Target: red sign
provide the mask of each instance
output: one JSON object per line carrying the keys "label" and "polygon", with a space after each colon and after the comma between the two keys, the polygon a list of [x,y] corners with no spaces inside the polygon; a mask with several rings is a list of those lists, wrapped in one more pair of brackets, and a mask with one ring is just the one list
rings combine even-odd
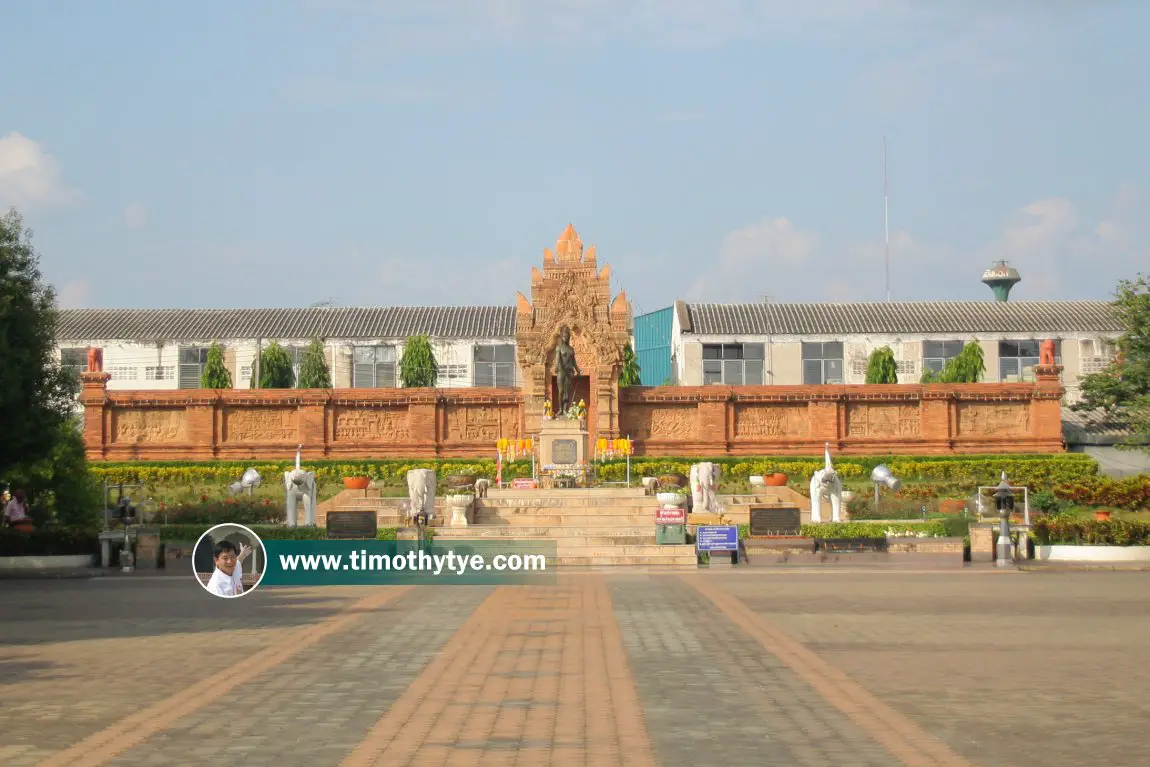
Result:
{"label": "red sign", "polygon": [[520,478],[518,479],[514,479],[511,484],[512,489],[537,489],[538,485],[537,480],[531,479]]}
{"label": "red sign", "polygon": [[687,518],[687,513],[685,508],[677,507],[661,507],[656,512],[656,524],[665,525],[673,525],[686,524]]}

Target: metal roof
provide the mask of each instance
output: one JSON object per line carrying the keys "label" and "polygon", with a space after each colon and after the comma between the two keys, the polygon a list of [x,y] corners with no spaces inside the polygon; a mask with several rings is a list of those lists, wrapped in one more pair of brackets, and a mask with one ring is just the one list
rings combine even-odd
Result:
{"label": "metal roof", "polygon": [[1111,445],[1129,442],[1136,444],[1147,444],[1147,438],[1136,435],[1129,425],[1118,418],[1108,414],[1103,409],[1080,411],[1075,411],[1069,408],[1063,408],[1061,417],[1064,437],[1069,444],[1104,445]]}
{"label": "metal roof", "polygon": [[918,333],[923,334],[1105,332],[1119,333],[1124,329],[1112,312],[1112,301],[924,301],[916,302],[833,303],[778,303],[768,302],[735,304],[685,303],[687,320],[683,331],[703,335],[833,335]]}
{"label": "metal roof", "polygon": [[440,338],[505,338],[515,336],[516,310],[514,306],[466,306],[462,307],[389,307],[357,308],[331,307],[252,309],[73,309],[60,311],[56,337],[68,341],[105,340],[141,341],[219,340],[232,338],[305,339],[317,336],[328,338],[398,339],[421,333]]}

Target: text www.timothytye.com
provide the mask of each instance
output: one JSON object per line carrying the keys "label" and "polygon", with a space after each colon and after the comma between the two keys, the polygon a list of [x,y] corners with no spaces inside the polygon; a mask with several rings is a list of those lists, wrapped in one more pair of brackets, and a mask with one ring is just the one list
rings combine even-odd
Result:
{"label": "text www.timothytye.com", "polygon": [[478,554],[456,555],[453,550],[443,554],[430,554],[424,551],[410,551],[405,554],[388,555],[384,554],[369,554],[365,551],[351,552],[345,561],[343,554],[278,554],[281,568],[286,571],[317,571],[388,572],[403,571],[426,572],[438,576],[445,572],[460,576],[470,572],[502,571],[507,572],[542,571],[546,569],[546,558],[543,554],[520,555],[495,555],[489,563],[486,557]]}

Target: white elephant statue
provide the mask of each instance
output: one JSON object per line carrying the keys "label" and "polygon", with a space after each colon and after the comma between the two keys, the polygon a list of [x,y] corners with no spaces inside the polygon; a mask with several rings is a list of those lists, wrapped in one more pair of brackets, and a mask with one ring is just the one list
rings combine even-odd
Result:
{"label": "white elephant statue", "polygon": [[491,484],[491,480],[485,478],[481,478],[476,480],[474,488],[476,498],[482,498],[486,497]]}
{"label": "white elephant statue", "polygon": [[832,521],[836,523],[842,521],[842,483],[841,479],[833,467],[829,449],[829,443],[825,443],[825,467],[814,472],[810,484],[811,506],[811,523],[819,523],[823,521],[822,516],[823,502],[830,500]]}
{"label": "white elephant statue", "polygon": [[645,494],[652,496],[656,494],[658,479],[655,477],[643,477],[641,480],[641,484],[644,489]]}
{"label": "white elephant statue", "polygon": [[434,518],[435,512],[436,482],[436,474],[434,470],[426,469],[411,469],[407,474],[407,482],[410,502],[408,512],[409,519],[413,519],[421,513],[425,514],[428,521]]}
{"label": "white elephant statue", "polygon": [[702,462],[691,466],[689,479],[691,487],[692,513],[701,513],[716,514],[721,513],[717,493],[718,480],[721,473],[721,466],[708,462]]}
{"label": "white elephant statue", "polygon": [[295,469],[284,473],[284,478],[286,491],[286,525],[290,527],[296,527],[299,502],[303,500],[305,511],[305,525],[310,526],[316,526],[316,500],[317,490],[315,478],[315,473],[302,470],[301,465],[302,445],[298,445],[297,450]]}

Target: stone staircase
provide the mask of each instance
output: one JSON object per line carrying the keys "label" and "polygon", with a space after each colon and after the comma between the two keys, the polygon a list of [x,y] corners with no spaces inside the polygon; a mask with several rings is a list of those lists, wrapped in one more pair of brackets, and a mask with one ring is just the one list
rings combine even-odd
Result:
{"label": "stone staircase", "polygon": [[[466,527],[449,527],[450,513],[442,498],[437,499],[437,513],[432,523],[437,541],[456,540],[554,540],[557,546],[555,565],[583,567],[614,566],[638,566],[687,569],[698,567],[693,545],[657,545],[654,518],[658,504],[655,498],[645,495],[642,488],[598,487],[554,490],[490,490],[487,497],[476,499],[472,524]],[[374,510],[379,527],[404,527],[407,521],[402,518],[404,499],[380,497],[378,491],[344,491],[316,511],[321,525],[328,510]]]}

